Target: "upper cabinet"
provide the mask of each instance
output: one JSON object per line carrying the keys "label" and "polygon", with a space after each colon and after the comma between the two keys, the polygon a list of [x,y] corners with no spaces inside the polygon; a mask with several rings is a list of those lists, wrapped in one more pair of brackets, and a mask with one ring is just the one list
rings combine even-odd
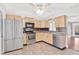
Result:
{"label": "upper cabinet", "polygon": [[14,20],[15,16],[10,14],[6,14],[6,19],[10,20]]}
{"label": "upper cabinet", "polygon": [[35,26],[35,28],[48,28],[48,20],[34,20]]}
{"label": "upper cabinet", "polygon": [[21,16],[17,16],[12,14],[6,14],[6,19],[11,20],[21,20],[22,19]]}
{"label": "upper cabinet", "polygon": [[25,22],[33,23],[35,21],[31,18],[25,18],[25,20],[24,18]]}
{"label": "upper cabinet", "polygon": [[41,20],[41,28],[45,28],[45,20]]}
{"label": "upper cabinet", "polygon": [[48,20],[36,20],[32,18],[24,18],[23,23],[23,27],[24,27],[26,22],[33,23],[34,23],[34,27],[37,28],[48,28],[49,27]]}
{"label": "upper cabinet", "polygon": [[27,22],[28,23],[34,23],[34,20],[31,18],[26,17],[26,18],[23,19],[23,27],[25,27],[25,23]]}
{"label": "upper cabinet", "polygon": [[48,28],[49,27],[48,20],[42,20],[41,23],[41,28]]}
{"label": "upper cabinet", "polygon": [[45,28],[48,28],[49,26],[48,20],[45,20]]}
{"label": "upper cabinet", "polygon": [[60,17],[56,17],[55,20],[56,27],[66,27],[66,16],[58,16]]}
{"label": "upper cabinet", "polygon": [[41,21],[39,20],[34,20],[34,25],[35,23],[34,27],[36,28],[40,28],[41,26]]}

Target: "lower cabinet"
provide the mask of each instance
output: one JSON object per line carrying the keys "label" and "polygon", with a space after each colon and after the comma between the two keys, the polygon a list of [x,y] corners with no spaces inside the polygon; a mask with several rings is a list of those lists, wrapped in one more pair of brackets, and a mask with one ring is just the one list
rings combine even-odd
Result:
{"label": "lower cabinet", "polygon": [[22,38],[22,42],[24,45],[27,44],[28,39],[28,35],[27,37],[26,33],[24,33]]}
{"label": "lower cabinet", "polygon": [[50,44],[53,44],[53,34],[48,32],[36,32],[36,41],[44,41]]}

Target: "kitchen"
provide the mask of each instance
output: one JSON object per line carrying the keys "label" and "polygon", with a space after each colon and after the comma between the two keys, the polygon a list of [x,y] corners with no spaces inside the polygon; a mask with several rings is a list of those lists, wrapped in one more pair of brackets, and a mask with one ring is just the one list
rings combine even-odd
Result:
{"label": "kitchen", "polygon": [[[6,43],[5,44],[7,45],[3,45],[6,47],[4,51],[5,52],[13,51],[24,47],[25,46],[29,45],[30,44],[34,44],[38,42],[44,42],[48,44],[53,46],[53,45],[57,48],[63,50],[65,47],[66,49],[66,39],[65,38],[66,34],[65,36],[66,30],[65,32],[66,24],[66,16],[64,15],[56,17],[54,22],[56,23],[53,23],[53,21],[52,19],[44,20],[37,20],[33,18],[27,17],[23,18],[23,21],[22,18],[19,16],[14,15],[10,14],[8,14],[6,15],[5,28],[5,38],[9,39],[5,41]],[[63,37],[59,35],[57,36],[60,38],[59,42],[56,41],[57,38],[56,37],[58,33],[62,35],[63,35],[64,32],[64,36],[62,40],[61,38]],[[57,42],[59,44],[56,45]],[[60,21],[63,23],[58,22]],[[53,24],[55,25],[54,27]],[[57,28],[57,32],[56,30]],[[9,46],[8,44],[9,42]],[[51,24],[52,23],[52,26]]]}
{"label": "kitchen", "polygon": [[[35,20],[31,18],[30,19],[28,17],[24,18],[24,20],[23,21],[24,23],[23,23],[25,28],[25,23],[29,24],[28,23],[31,23],[32,24],[33,23],[34,25],[33,25],[33,32],[36,32],[34,33],[35,35],[33,35],[35,38],[31,40],[34,40],[33,42],[35,41],[35,42],[40,42],[40,41],[43,41],[50,44],[53,45],[53,41],[54,41],[53,35],[56,34],[56,32],[58,33],[58,32],[61,32],[59,34],[63,35],[64,34],[64,36],[66,36],[66,30],[65,29],[66,28],[66,21],[67,19],[66,19],[66,16],[58,16],[58,17],[56,17],[56,21],[54,21],[52,19],[48,19],[48,20]],[[29,44],[28,41],[31,41],[29,40],[27,32],[23,34],[24,36],[23,36],[23,42],[24,42],[24,44],[26,44],[26,45]],[[59,41],[62,41],[63,43],[61,43],[61,45],[63,44],[64,46],[61,49],[65,48],[66,43],[65,43],[66,41],[65,41],[66,40],[65,37],[64,37],[65,38]],[[55,22],[56,23],[56,26],[52,26],[55,25],[53,22]],[[55,27],[59,28],[59,29],[57,29],[57,32]],[[61,21],[61,23],[57,23]],[[52,23],[52,25],[50,25]],[[31,36],[31,37],[33,37]],[[60,43],[58,45],[60,44]],[[52,27],[53,27],[53,28]],[[63,29],[64,28],[64,29]],[[35,40],[34,39],[35,39]]]}
{"label": "kitchen", "polygon": [[[72,41],[71,39],[75,39],[75,37],[71,34],[74,32],[75,32],[75,30],[71,33],[70,33],[72,30],[71,27],[69,27],[70,29],[68,29],[68,28],[69,24],[68,26],[69,21],[70,23],[74,23],[70,21],[71,20],[67,18],[70,16],[63,14],[59,14],[58,16],[58,12],[56,16],[52,16],[51,14],[51,16],[45,12],[47,10],[48,13],[48,9],[45,10],[45,8],[49,8],[51,9],[52,8],[53,5],[51,4],[37,4],[39,3],[35,4],[30,3],[28,4],[19,4],[15,3],[17,4],[2,4],[5,6],[3,10],[5,9],[6,10],[4,16],[5,14],[5,18],[0,20],[4,21],[0,24],[3,24],[2,31],[3,29],[2,37],[3,41],[2,39],[2,48],[1,50],[2,54],[6,54],[8,53],[17,51],[22,50],[21,52],[24,53],[23,50],[24,48],[25,50],[26,53],[28,53],[28,51],[26,51],[27,50],[31,50],[30,51],[32,54],[32,50],[31,48],[29,49],[27,49],[29,45],[30,46],[33,47],[33,51],[34,50],[35,50],[34,48],[35,47],[31,46],[35,44],[36,46],[37,44],[36,48],[40,47],[38,45],[41,45],[42,48],[41,49],[37,49],[41,51],[43,47],[44,48],[45,47],[46,49],[46,46],[42,46],[44,43],[44,45],[46,44],[48,45],[48,49],[49,47],[50,45],[51,47],[49,50],[53,48],[57,48],[54,50],[58,49],[57,50],[62,52],[63,51],[64,51],[70,48],[70,49],[74,49],[74,48],[75,47],[71,47],[73,44],[72,44],[73,42],[70,42]],[[75,48],[77,50],[79,50],[78,46]],[[68,4],[66,4],[64,5],[63,3],[62,5],[64,6],[63,9],[65,6],[66,5]],[[19,7],[19,5],[23,5],[23,7]],[[70,6],[74,5],[76,4],[70,4]],[[22,12],[18,12],[18,10],[21,11]],[[51,52],[53,53],[54,51],[52,50]],[[68,30],[71,30],[71,31],[68,32]],[[21,8],[25,8],[24,10]],[[33,8],[32,10],[29,8]],[[59,4],[58,5],[62,6],[60,5],[62,4]],[[69,39],[71,40],[69,41],[68,41]],[[68,52],[70,50],[66,51]],[[18,55],[20,53],[19,51]],[[78,43],[79,42],[79,41],[78,41],[77,42]],[[56,3],[55,5],[57,5]],[[57,8],[59,8],[58,6]],[[30,12],[31,10],[31,14]],[[36,11],[36,15],[35,13]],[[73,41],[75,42],[77,41],[75,41]],[[36,52],[38,51],[36,51],[34,51]],[[51,8],[50,7],[51,5],[51,7]],[[18,9],[17,8],[18,6]],[[34,9],[35,8],[37,9]],[[62,9],[61,10],[62,12]],[[43,14],[44,13],[46,14]],[[78,33],[78,30],[77,31]],[[77,39],[76,40],[79,40]],[[76,44],[74,44],[75,45],[76,45]]]}

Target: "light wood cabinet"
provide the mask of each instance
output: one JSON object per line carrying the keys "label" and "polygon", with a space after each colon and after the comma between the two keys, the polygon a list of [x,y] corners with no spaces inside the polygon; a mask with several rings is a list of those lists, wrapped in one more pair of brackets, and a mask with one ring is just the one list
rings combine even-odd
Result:
{"label": "light wood cabinet", "polygon": [[44,36],[43,42],[44,41],[50,44],[53,44],[53,34],[51,33],[47,33],[43,34]]}
{"label": "light wood cabinet", "polygon": [[26,21],[24,22],[34,23],[34,20],[29,18],[23,19]]}
{"label": "light wood cabinet", "polygon": [[34,27],[37,28],[48,28],[49,27],[48,24],[48,20],[37,20],[30,18],[25,18],[23,21],[23,28],[25,24],[25,22],[34,23],[35,24]]}
{"label": "light wood cabinet", "polygon": [[44,41],[50,44],[53,44],[53,34],[48,32],[36,32],[36,41]]}
{"label": "light wood cabinet", "polygon": [[45,20],[45,28],[49,28],[49,25],[48,20]]}
{"label": "light wood cabinet", "polygon": [[65,27],[66,25],[66,16],[58,16],[60,17],[56,17],[55,20],[56,27]]}
{"label": "light wood cabinet", "polygon": [[34,20],[34,25],[35,23],[34,27],[36,28],[40,28],[41,26],[41,21],[39,20]]}
{"label": "light wood cabinet", "polygon": [[43,28],[48,28],[49,27],[48,24],[48,20],[41,20],[41,24],[40,27]]}
{"label": "light wood cabinet", "polygon": [[6,14],[6,19],[11,20],[22,20],[21,16],[18,16],[10,14]]}
{"label": "light wood cabinet", "polygon": [[45,28],[45,20],[42,20],[41,23],[41,28]]}
{"label": "light wood cabinet", "polygon": [[23,21],[23,27],[25,27],[25,23],[27,22],[30,23],[34,23],[35,20],[31,18],[24,18]]}
{"label": "light wood cabinet", "polygon": [[25,34],[27,33],[24,33],[22,39],[23,44],[27,44],[28,38],[29,37]]}
{"label": "light wood cabinet", "polygon": [[6,17],[6,19],[10,20],[14,20],[15,16],[13,15],[7,14]]}

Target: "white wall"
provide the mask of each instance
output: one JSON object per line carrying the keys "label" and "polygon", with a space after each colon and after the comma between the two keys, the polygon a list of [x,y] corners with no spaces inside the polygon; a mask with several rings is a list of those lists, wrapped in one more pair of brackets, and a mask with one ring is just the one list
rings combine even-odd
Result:
{"label": "white wall", "polygon": [[[5,12],[4,9],[0,8],[0,54],[3,53],[3,41],[4,41],[4,34],[2,34],[2,33],[4,33],[4,24],[5,22],[4,22],[5,21]],[[1,34],[3,37],[1,38]],[[3,27],[1,27],[2,25]],[[1,21],[3,21],[1,22]],[[1,33],[1,32],[3,32]]]}
{"label": "white wall", "polygon": [[0,55],[1,53],[1,18],[0,20]]}

